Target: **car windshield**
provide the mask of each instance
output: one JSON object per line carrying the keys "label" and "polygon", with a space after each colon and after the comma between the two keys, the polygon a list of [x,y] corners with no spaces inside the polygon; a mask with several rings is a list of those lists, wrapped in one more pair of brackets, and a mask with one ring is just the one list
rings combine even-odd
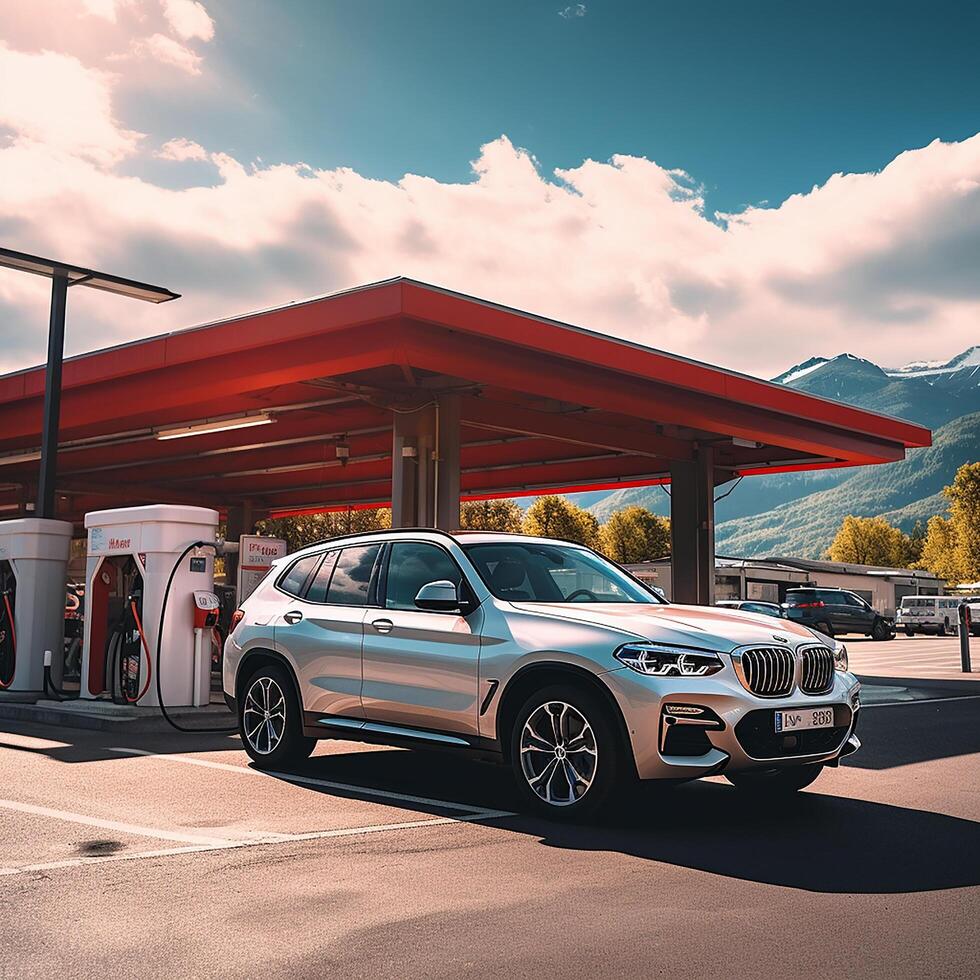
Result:
{"label": "car windshield", "polygon": [[497,598],[518,602],[598,602],[664,604],[664,600],[601,556],[580,547],[527,542],[502,542],[464,545],[464,550],[489,589]]}

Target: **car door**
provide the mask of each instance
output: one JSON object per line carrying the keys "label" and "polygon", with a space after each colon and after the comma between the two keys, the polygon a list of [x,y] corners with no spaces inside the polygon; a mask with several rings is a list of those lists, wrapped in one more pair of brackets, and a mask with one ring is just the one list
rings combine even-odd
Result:
{"label": "car door", "polygon": [[478,734],[478,703],[480,636],[483,614],[476,605],[469,613],[424,611],[414,606],[415,597],[423,585],[440,580],[451,580],[468,596],[469,588],[460,569],[448,551],[432,542],[398,541],[389,545],[383,582],[385,607],[369,610],[365,623],[362,663],[363,675],[361,698],[367,720],[472,735]]}
{"label": "car door", "polygon": [[853,617],[849,608],[844,599],[844,593],[834,590],[823,590],[818,593],[819,597],[825,604],[825,617],[829,622],[834,633],[847,633],[853,629]]}
{"label": "car door", "polygon": [[274,629],[276,646],[285,651],[295,666],[306,712],[363,718],[360,699],[361,677],[361,648],[373,573],[381,548],[380,544],[347,547],[327,552],[310,577],[302,593],[285,603]]}

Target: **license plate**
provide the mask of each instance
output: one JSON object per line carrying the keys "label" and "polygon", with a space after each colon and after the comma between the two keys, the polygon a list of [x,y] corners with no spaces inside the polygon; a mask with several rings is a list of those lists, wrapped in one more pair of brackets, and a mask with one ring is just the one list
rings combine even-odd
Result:
{"label": "license plate", "polygon": [[775,711],[775,733],[782,733],[792,732],[809,729],[833,727],[834,723],[834,708],[814,708],[801,710]]}

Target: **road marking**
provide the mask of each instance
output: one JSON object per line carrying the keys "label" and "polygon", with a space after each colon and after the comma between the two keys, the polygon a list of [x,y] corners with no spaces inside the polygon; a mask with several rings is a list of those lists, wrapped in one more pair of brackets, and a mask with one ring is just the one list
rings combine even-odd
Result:
{"label": "road marking", "polygon": [[0,799],[0,808],[35,815],[127,834],[154,838],[202,846],[224,846],[235,842],[223,838],[191,834],[102,819],[72,812],[10,800]]}
{"label": "road marking", "polygon": [[891,706],[898,706],[924,704],[947,702],[955,702],[980,699],[980,695],[963,695],[943,698],[921,699],[910,699],[901,701],[883,702],[862,702],[861,706],[862,710],[872,708]]}
{"label": "road marking", "polygon": [[411,803],[458,811],[468,814],[479,814],[481,818],[515,815],[510,811],[493,810],[475,805],[441,800],[350,784],[336,782],[290,773],[256,769],[208,760],[196,759],[188,756],[159,753],[134,748],[112,747],[108,751],[150,758],[161,761],[167,761],[200,766],[253,776],[269,776],[293,783],[320,787],[406,803]]}
{"label": "road marking", "polygon": [[0,877],[6,877],[100,864],[153,859],[187,854],[211,852],[323,839],[347,837],[477,821],[486,817],[478,815],[467,817],[449,817],[318,831],[296,834],[273,834],[258,839],[227,841],[183,847],[100,856],[83,857],[14,867],[0,867]]}
{"label": "road marking", "polygon": [[8,732],[3,732],[0,738],[0,748],[7,747],[45,750],[70,747],[68,743]]}

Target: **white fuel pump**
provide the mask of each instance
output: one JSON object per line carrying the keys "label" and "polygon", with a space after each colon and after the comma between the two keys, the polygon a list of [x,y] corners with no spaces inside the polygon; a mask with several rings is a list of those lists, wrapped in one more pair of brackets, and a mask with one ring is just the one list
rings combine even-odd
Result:
{"label": "white fuel pump", "polygon": [[[67,571],[73,527],[70,522],[36,518],[26,518],[0,522],[0,690],[42,693],[44,678],[44,650],[61,650],[63,645]],[[55,666],[60,670],[60,657]]]}
{"label": "white fuel pump", "polygon": [[[113,698],[143,705],[159,705],[158,686],[166,705],[173,707],[208,704],[211,659],[195,652],[195,592],[213,594],[214,546],[186,549],[195,542],[216,543],[219,514],[213,509],[174,505],[154,505],[93,512],[84,517],[89,540],[86,576],[86,610],[82,665],[81,697],[100,698],[108,692]],[[161,609],[169,583],[169,600],[161,634]],[[159,679],[153,678],[159,648]]]}

